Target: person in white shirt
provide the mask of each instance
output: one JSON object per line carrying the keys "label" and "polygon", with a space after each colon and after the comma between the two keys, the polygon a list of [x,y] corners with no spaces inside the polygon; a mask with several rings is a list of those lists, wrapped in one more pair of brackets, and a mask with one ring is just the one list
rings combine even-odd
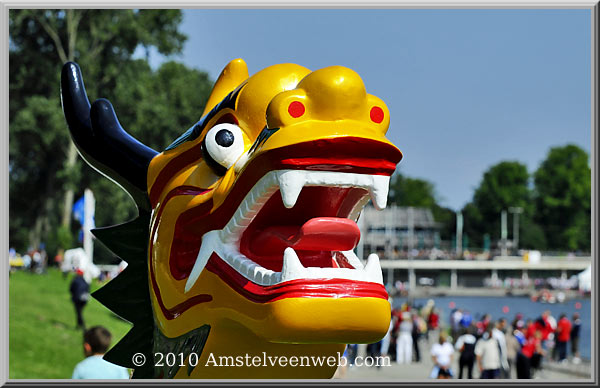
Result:
{"label": "person in white shirt", "polygon": [[396,359],[398,364],[406,363],[409,364],[412,362],[412,351],[413,343],[412,335],[413,325],[410,313],[405,311],[403,312],[401,317],[401,321],[399,325],[396,343]]}
{"label": "person in white shirt", "polygon": [[495,379],[500,377],[501,360],[500,347],[497,339],[493,337],[492,333],[494,326],[491,321],[482,337],[477,342],[475,348],[475,353],[480,373],[480,379]]}
{"label": "person in white shirt", "polygon": [[507,349],[505,333],[506,327],[506,321],[503,317],[497,321],[497,322],[492,332],[492,336],[498,341],[500,349],[500,359],[501,365],[500,378],[506,379],[510,379],[510,367],[508,361],[508,353]]}
{"label": "person in white shirt", "polygon": [[440,332],[438,343],[433,345],[430,352],[434,363],[434,367],[430,375],[430,378],[448,378],[454,375],[451,369],[451,365],[454,352],[454,347],[447,341],[447,337],[444,332]]}

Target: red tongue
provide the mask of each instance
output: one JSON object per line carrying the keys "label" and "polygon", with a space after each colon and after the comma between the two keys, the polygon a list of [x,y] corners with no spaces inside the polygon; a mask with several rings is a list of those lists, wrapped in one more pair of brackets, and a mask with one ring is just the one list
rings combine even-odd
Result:
{"label": "red tongue", "polygon": [[286,247],[291,247],[295,250],[320,251],[345,251],[353,249],[357,244],[360,238],[360,230],[355,222],[347,218],[329,217],[321,217],[308,220],[305,224],[300,227],[296,226],[272,226],[256,233],[252,248],[253,252],[260,255],[282,254]]}

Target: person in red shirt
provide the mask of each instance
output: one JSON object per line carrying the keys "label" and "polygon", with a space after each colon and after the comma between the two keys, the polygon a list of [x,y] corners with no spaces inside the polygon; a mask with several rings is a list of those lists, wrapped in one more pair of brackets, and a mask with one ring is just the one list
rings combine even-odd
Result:
{"label": "person in red shirt", "polygon": [[[533,335],[523,339],[522,347],[521,348],[517,355],[517,361],[516,366],[518,379],[531,379],[534,371],[540,367],[541,359],[544,355],[544,351],[542,348],[542,334],[540,330],[535,330]],[[524,337],[526,330],[524,327],[520,331]]]}
{"label": "person in red shirt", "polygon": [[527,339],[532,338],[534,337],[536,329],[536,327],[533,321],[532,320],[528,319],[525,325],[525,330],[523,331]]}
{"label": "person in red shirt", "polygon": [[547,319],[547,315],[545,312],[543,315],[527,326],[528,329],[527,334],[528,338],[534,337],[536,332],[538,331],[541,333],[542,341],[546,341],[551,333],[553,333],[552,327]]}
{"label": "person in red shirt", "polygon": [[557,345],[559,356],[559,361],[566,360],[567,356],[567,343],[570,339],[571,323],[564,313],[560,315],[559,320],[557,324],[556,332],[557,338]]}
{"label": "person in red shirt", "polygon": [[428,318],[428,325],[430,330],[435,330],[438,328],[439,324],[439,315],[437,309],[434,308],[431,312]]}
{"label": "person in red shirt", "polygon": [[533,353],[531,357],[531,371],[532,377],[537,371],[541,369],[542,365],[542,360],[546,353],[543,347],[543,337],[542,339],[543,334],[540,330],[536,330],[534,337],[528,340],[532,343]]}

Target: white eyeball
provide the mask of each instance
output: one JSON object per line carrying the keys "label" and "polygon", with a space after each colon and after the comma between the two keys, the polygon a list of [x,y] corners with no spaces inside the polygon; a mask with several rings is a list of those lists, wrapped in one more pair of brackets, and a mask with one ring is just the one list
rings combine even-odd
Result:
{"label": "white eyeball", "polygon": [[206,149],[212,159],[220,165],[227,169],[228,169],[237,161],[244,151],[244,143],[242,131],[237,125],[228,123],[223,123],[215,126],[209,130],[204,140]]}

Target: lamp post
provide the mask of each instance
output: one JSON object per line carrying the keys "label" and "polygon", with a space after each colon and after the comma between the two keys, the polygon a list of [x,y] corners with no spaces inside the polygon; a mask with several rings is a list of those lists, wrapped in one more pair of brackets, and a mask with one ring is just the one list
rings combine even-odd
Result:
{"label": "lamp post", "polygon": [[462,255],[462,248],[463,220],[463,216],[461,211],[459,211],[456,216],[456,227],[457,231],[456,236],[456,255],[459,259]]}
{"label": "lamp post", "polygon": [[409,279],[409,289],[408,294],[409,302],[411,302],[415,292],[416,284],[416,275],[414,267],[412,265],[413,258],[414,238],[414,217],[413,206],[407,208],[408,240],[408,247],[407,245],[408,253],[408,258],[411,263],[411,266],[408,271]]}
{"label": "lamp post", "polygon": [[507,253],[507,211],[503,209],[501,212],[501,255],[506,257]]}
{"label": "lamp post", "polygon": [[[393,213],[389,211],[384,214],[385,230],[385,260],[392,260],[392,241],[394,236],[393,221]],[[394,270],[391,265],[388,269],[387,284],[391,291],[394,286]]]}
{"label": "lamp post", "polygon": [[514,248],[518,253],[519,233],[519,214],[523,213],[523,208],[521,207],[509,207],[509,212],[513,213],[513,242]]}

